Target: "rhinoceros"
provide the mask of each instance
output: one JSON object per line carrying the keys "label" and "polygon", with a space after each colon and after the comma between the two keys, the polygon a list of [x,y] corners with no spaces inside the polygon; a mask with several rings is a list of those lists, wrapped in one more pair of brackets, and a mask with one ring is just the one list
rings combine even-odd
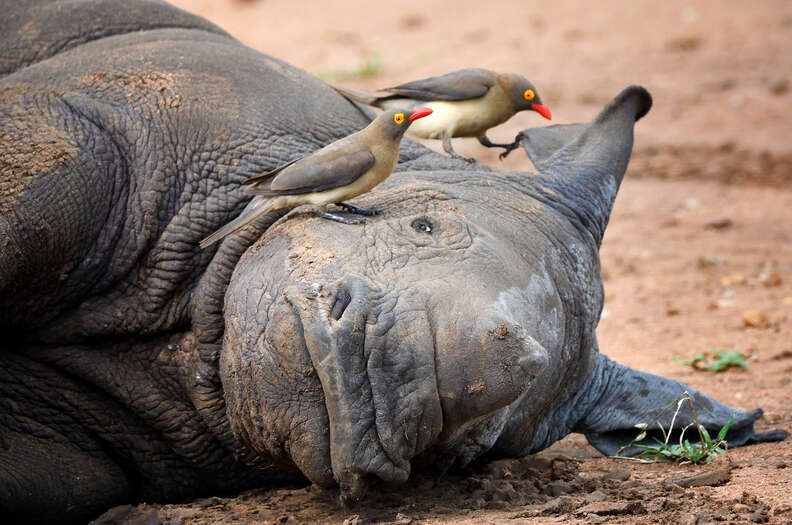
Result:
{"label": "rhinoceros", "polygon": [[752,425],[762,412],[733,410],[681,384],[619,365],[598,351],[595,331],[604,301],[598,250],[631,150],[635,122],[650,109],[650,96],[642,87],[627,87],[591,123],[526,130],[520,137],[540,172],[504,172],[447,158],[405,139],[394,176],[356,202],[384,210],[361,226],[329,223],[301,210],[273,213],[208,250],[199,250],[198,241],[239,214],[249,202],[240,183],[364,127],[372,117],[311,75],[246,47],[214,25],[157,0],[2,0],[0,26],[0,350],[0,521],[80,522],[122,502],[174,501],[300,479],[338,490],[344,502],[358,501],[373,476],[392,482],[406,481],[414,463],[450,468],[479,458],[516,457],[536,452],[571,432],[582,432],[602,453],[613,454],[633,436],[631,429],[686,389],[691,392],[702,425],[714,432],[736,414],[727,438],[732,446],[785,437],[782,432],[757,434]]}

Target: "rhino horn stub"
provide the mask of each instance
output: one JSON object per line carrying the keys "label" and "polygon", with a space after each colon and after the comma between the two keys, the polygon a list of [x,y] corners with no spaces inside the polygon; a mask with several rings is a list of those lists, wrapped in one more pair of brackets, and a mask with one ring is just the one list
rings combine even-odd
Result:
{"label": "rhino horn stub", "polygon": [[627,167],[633,145],[633,130],[635,122],[647,114],[652,104],[651,96],[645,88],[638,86],[630,86],[617,95],[591,123],[559,125],[526,129],[518,134],[518,139],[538,170],[537,180],[560,195],[559,205],[574,213],[600,244],[615,197]]}
{"label": "rhino horn stub", "polygon": [[459,343],[454,347],[467,348],[479,348],[478,352],[459,356],[451,348],[446,352],[438,350],[438,378],[443,406],[444,420],[443,433],[438,437],[441,442],[453,442],[472,425],[506,407],[518,399],[538,375],[545,370],[549,362],[549,352],[522,327],[497,318],[487,318],[474,332],[480,339],[481,345]]}

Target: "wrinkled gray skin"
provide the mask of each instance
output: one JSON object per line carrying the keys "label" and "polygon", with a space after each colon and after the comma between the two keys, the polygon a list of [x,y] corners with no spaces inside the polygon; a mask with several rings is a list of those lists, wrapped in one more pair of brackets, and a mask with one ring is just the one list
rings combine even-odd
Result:
{"label": "wrinkled gray skin", "polygon": [[[359,499],[370,476],[402,482],[419,463],[445,468],[481,457],[521,456],[542,449],[572,431],[583,432],[598,449],[610,455],[633,435],[631,429],[687,387],[621,366],[598,353],[595,331],[603,299],[597,250],[631,150],[633,122],[647,111],[651,100],[642,88],[626,89],[592,124],[527,130],[521,138],[542,173],[504,173],[450,159],[405,140],[396,174],[357,203],[384,211],[363,226],[337,224],[296,211],[275,225],[280,212],[202,252],[197,242],[237,215],[248,203],[239,183],[366,126],[369,117],[316,78],[243,46],[211,24],[157,1],[0,1],[0,329],[0,521],[81,521],[123,502],[178,500],[304,477],[325,487],[339,486],[345,502]],[[731,446],[784,435],[755,435],[752,424],[761,412],[738,412],[729,437]],[[733,410],[694,392],[700,418],[712,432],[725,423]]]}

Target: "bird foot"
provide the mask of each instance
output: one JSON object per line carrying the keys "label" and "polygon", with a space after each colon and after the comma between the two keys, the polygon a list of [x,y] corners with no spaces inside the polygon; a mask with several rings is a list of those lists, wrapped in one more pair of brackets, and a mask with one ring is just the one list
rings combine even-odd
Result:
{"label": "bird foot", "polygon": [[366,221],[365,218],[350,218],[327,212],[317,213],[317,216],[330,220],[344,224],[353,225],[365,224]]}
{"label": "bird foot", "polygon": [[505,151],[504,151],[499,154],[499,158],[500,160],[504,160],[513,150],[518,148],[520,144],[519,140],[514,142],[506,146],[504,146]]}
{"label": "bird foot", "polygon": [[351,213],[366,216],[373,216],[381,214],[383,210],[373,209],[368,209],[345,203],[340,202],[336,204],[341,207],[345,210]]}

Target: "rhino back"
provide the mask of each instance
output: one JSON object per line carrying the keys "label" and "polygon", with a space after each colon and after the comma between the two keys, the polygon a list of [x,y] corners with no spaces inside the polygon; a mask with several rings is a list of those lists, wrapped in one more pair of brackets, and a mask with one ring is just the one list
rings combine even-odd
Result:
{"label": "rhino back", "polygon": [[146,30],[166,28],[195,28],[219,34],[225,34],[221,29],[205,20],[158,0],[143,0],[132,2],[121,0],[80,0],[76,1],[50,0],[29,0],[20,2],[15,0],[1,0],[0,7],[3,15],[0,19],[0,76],[9,74],[30,64],[41,61],[86,42],[109,36]]}

